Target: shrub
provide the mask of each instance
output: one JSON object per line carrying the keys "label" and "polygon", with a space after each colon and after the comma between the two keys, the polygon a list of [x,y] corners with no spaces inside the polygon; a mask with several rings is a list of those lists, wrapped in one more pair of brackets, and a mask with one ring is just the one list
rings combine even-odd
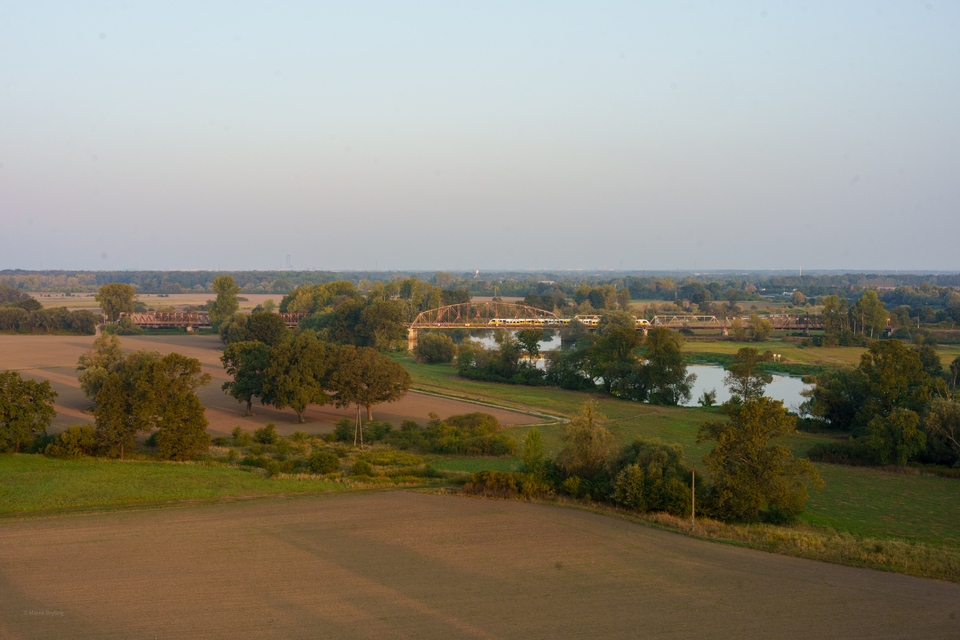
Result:
{"label": "shrub", "polygon": [[318,451],[311,454],[308,461],[309,468],[312,473],[319,474],[323,474],[332,473],[340,469],[340,460],[335,454],[324,451]]}
{"label": "shrub", "polygon": [[348,418],[342,418],[335,423],[334,431],[333,434],[336,441],[345,442],[351,442],[354,440],[356,428],[356,422]]}
{"label": "shrub", "polygon": [[251,442],[251,438],[249,433],[244,432],[240,426],[238,426],[233,429],[232,434],[235,445],[242,447],[249,446]]}
{"label": "shrub", "polygon": [[291,434],[290,439],[294,442],[301,443],[305,442],[307,438],[307,434],[302,431],[298,430]]}
{"label": "shrub", "polygon": [[443,363],[448,363],[452,361],[456,353],[456,347],[451,337],[444,333],[436,332],[430,332],[420,336],[417,347],[414,348],[413,352],[416,358],[417,362],[430,364]]}
{"label": "shrub", "polygon": [[273,444],[278,441],[278,436],[274,423],[269,423],[261,428],[254,431],[253,437],[256,442],[263,444]]}
{"label": "shrub", "polygon": [[689,484],[690,470],[683,466],[683,453],[680,445],[666,445],[655,439],[651,440],[638,439],[622,451],[620,461],[621,470],[613,482],[612,498],[614,502],[626,508],[641,512],[654,511],[665,511],[674,515],[684,516],[689,514],[691,498]]}
{"label": "shrub", "polygon": [[215,446],[224,447],[222,446],[227,446],[228,442],[227,438],[223,436],[217,436],[211,439],[211,443]]}
{"label": "shrub", "polygon": [[44,453],[48,456],[56,458],[77,458],[85,456],[92,456],[96,453],[97,445],[97,439],[95,429],[92,425],[74,425],[58,435],[54,442],[46,446]]}
{"label": "shrub", "polygon": [[364,425],[363,424],[364,440],[367,441],[375,441],[382,440],[387,434],[391,432],[393,428],[391,424],[379,421],[371,421]]}
{"label": "shrub", "polygon": [[353,475],[362,476],[372,476],[374,472],[373,467],[367,462],[363,460],[359,460],[353,465],[352,472]]}
{"label": "shrub", "polygon": [[475,473],[467,484],[461,489],[465,493],[501,498],[515,498],[519,497],[530,498],[551,494],[551,488],[531,474],[486,470]]}
{"label": "shrub", "polygon": [[268,477],[273,477],[279,474],[283,471],[282,468],[281,463],[275,460],[266,460],[262,465],[266,472]]}
{"label": "shrub", "polygon": [[852,439],[825,443],[817,443],[810,447],[807,454],[808,458],[813,461],[854,466],[864,466],[879,465],[880,463],[875,450],[869,446],[863,439]]}
{"label": "shrub", "polygon": [[276,440],[274,447],[274,453],[279,456],[285,456],[289,455],[292,449],[290,441],[281,438]]}

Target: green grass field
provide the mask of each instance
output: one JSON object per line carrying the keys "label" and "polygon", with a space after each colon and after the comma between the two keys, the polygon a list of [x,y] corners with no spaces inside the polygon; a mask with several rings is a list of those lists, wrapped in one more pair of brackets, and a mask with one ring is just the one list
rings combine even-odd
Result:
{"label": "green grass field", "polygon": [[154,504],[176,501],[208,501],[222,498],[319,492],[344,489],[343,485],[320,480],[266,479],[256,473],[227,467],[140,461],[125,461],[88,459],[74,460],[57,460],[38,455],[0,454],[0,517],[7,517],[67,511],[120,508],[133,505]]}
{"label": "green grass field", "polygon": [[[816,464],[827,485],[822,491],[813,494],[803,521],[859,535],[882,538],[897,537],[939,545],[960,547],[960,480],[838,465]],[[654,437],[683,446],[687,463],[699,460],[714,444],[696,442],[698,427],[705,420],[723,418],[717,411],[698,408],[659,407],[617,400],[598,395],[538,387],[527,387],[472,381],[458,377],[455,368],[449,365],[419,365],[407,357],[401,361],[411,373],[416,387],[518,407],[524,406],[570,417],[585,400],[594,399],[609,420],[607,424],[622,445],[638,437]],[[474,472],[484,469],[517,470],[520,464],[517,458],[490,459],[486,458],[461,459],[447,458],[434,464],[438,469]],[[539,425],[547,455],[552,456],[560,449],[563,424]],[[786,442],[797,455],[805,455],[812,444],[829,440],[825,435],[797,433]],[[521,443],[531,426],[516,426],[506,431]]]}

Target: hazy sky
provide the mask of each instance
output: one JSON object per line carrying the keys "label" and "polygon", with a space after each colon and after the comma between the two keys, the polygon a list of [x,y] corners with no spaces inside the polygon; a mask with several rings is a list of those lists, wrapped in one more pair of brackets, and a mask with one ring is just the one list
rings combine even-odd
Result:
{"label": "hazy sky", "polygon": [[960,269],[960,2],[798,2],[309,2],[0,2],[0,268],[95,269],[283,268],[288,254],[297,269],[439,269],[608,268],[639,269]]}

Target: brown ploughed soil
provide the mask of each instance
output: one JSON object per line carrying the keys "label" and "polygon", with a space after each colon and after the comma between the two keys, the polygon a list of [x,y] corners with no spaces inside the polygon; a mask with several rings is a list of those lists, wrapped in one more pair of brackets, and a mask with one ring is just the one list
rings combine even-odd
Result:
{"label": "brown ploughed soil", "polygon": [[[229,379],[221,364],[222,344],[217,336],[184,334],[157,336],[122,336],[121,341],[125,351],[142,349],[167,353],[174,351],[201,360],[203,371],[212,375],[212,382],[197,393],[205,406],[209,433],[216,435],[228,434],[238,425],[249,431],[271,422],[275,423],[279,433],[286,435],[298,430],[311,434],[331,432],[335,422],[342,417],[355,417],[355,409],[311,405],[305,413],[306,424],[298,424],[296,414],[290,409],[278,410],[255,402],[253,417],[243,417],[244,406],[220,390],[223,383]],[[59,394],[56,405],[57,415],[49,432],[56,433],[73,424],[93,422],[92,414],[82,412],[94,404],[85,398],[80,390],[75,367],[78,359],[92,345],[94,338],[81,336],[32,336],[0,335],[0,370],[16,369],[24,375],[38,380],[47,379]],[[451,399],[410,392],[399,402],[374,406],[374,418],[398,425],[405,419],[412,419],[424,424],[432,411],[444,418],[451,415],[480,411],[492,414],[504,425],[517,425],[543,422],[540,418],[522,413]]]}
{"label": "brown ploughed soil", "polygon": [[0,522],[0,638],[857,638],[960,638],[960,585],[815,562],[696,540],[600,515],[560,507],[402,492],[380,492]]}

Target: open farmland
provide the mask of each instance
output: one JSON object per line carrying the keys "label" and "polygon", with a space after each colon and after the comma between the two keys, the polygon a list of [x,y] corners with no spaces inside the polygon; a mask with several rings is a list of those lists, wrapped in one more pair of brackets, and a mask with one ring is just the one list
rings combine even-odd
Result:
{"label": "open farmland", "polygon": [[400,492],[330,496],[30,520],[0,524],[0,545],[6,551],[0,562],[0,636],[26,638],[258,637],[263,638],[498,637],[793,638],[946,638],[960,635],[960,585],[819,563],[695,540],[595,514],[547,506]]}
{"label": "open farmland", "polygon": [[[249,431],[258,428],[269,422],[276,423],[278,433],[289,434],[299,429],[309,434],[332,432],[334,422],[343,417],[354,417],[355,410],[311,405],[305,414],[306,424],[297,424],[295,412],[254,404],[254,417],[244,417],[242,405],[221,390],[222,383],[229,379],[220,362],[222,344],[216,335],[181,335],[124,336],[120,339],[125,350],[154,350],[165,354],[174,351],[201,361],[204,371],[212,376],[212,383],[198,391],[198,395],[205,406],[210,434],[225,435],[238,425]],[[15,336],[0,335],[0,370],[19,370],[24,375],[38,380],[47,379],[59,394],[56,405],[57,415],[50,432],[58,432],[73,424],[92,423],[92,415],[82,411],[92,405],[80,391],[75,368],[78,357],[89,348],[95,338],[84,336]],[[431,411],[442,417],[481,410],[495,415],[503,425],[516,425],[543,422],[542,418],[524,413],[413,392],[398,402],[374,407],[374,418],[398,425],[405,419],[413,419],[423,424]]]}

